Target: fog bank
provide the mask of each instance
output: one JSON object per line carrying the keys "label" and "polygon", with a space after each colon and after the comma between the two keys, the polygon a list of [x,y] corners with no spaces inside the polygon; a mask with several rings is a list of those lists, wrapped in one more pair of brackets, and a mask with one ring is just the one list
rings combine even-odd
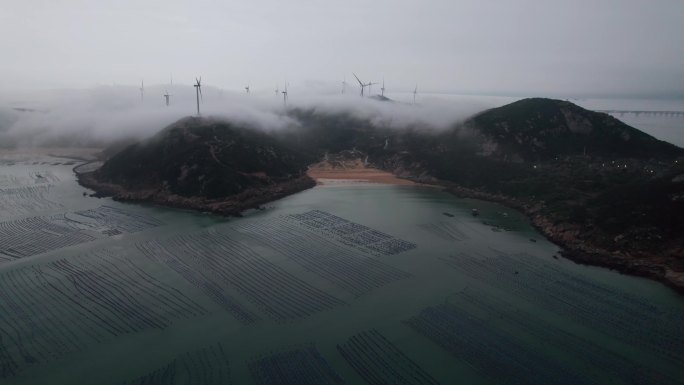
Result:
{"label": "fog bank", "polygon": [[[148,137],[177,120],[197,113],[195,88],[190,85],[153,85],[145,87],[142,96],[138,86],[100,86],[95,88],[78,90],[55,90],[0,96],[0,147],[75,146],[103,146],[120,139]],[[449,127],[480,111],[509,102],[494,98],[446,97],[417,95],[415,105],[412,94],[387,94],[393,101],[382,101],[367,97],[361,98],[356,87],[348,87],[344,94],[331,90],[314,92],[294,86],[288,87],[288,101],[285,107],[282,91],[255,89],[249,93],[224,90],[206,85],[201,88],[200,115],[218,118],[264,130],[276,130],[298,124],[287,116],[287,110],[295,108],[310,109],[326,114],[349,113],[361,119],[367,119],[375,124],[397,128],[419,125],[439,129]],[[170,93],[169,107],[165,105],[164,93]]]}

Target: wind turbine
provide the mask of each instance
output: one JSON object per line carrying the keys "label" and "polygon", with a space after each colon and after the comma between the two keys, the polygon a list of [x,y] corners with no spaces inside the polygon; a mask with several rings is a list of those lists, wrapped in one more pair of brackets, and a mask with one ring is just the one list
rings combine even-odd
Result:
{"label": "wind turbine", "polygon": [[365,96],[364,95],[364,88],[368,85],[366,84],[365,84],[353,73],[354,76],[359,83],[361,87],[361,97]]}
{"label": "wind turbine", "polygon": [[417,83],[413,92],[413,104],[417,103],[416,102],[417,88]]}
{"label": "wind turbine", "polygon": [[383,79],[381,91],[381,96],[383,96],[384,98],[385,86],[385,82],[383,77]]}
{"label": "wind turbine", "polygon": [[285,107],[287,104],[288,94],[287,87],[287,83],[286,81],[284,91],[282,91],[284,103]]}
{"label": "wind turbine", "polygon": [[251,93],[250,92],[250,86],[248,83],[248,85],[244,87],[246,91],[247,94]]}
{"label": "wind turbine", "polygon": [[141,102],[144,102],[144,80],[141,81],[141,86],[139,90],[140,90],[141,98]]}
{"label": "wind turbine", "polygon": [[197,115],[200,116],[200,98],[202,97],[201,86],[201,76],[198,78],[196,78],[196,84],[193,86],[196,88],[197,108]]}
{"label": "wind turbine", "polygon": [[343,81],[342,84],[342,92],[340,93],[344,94],[346,89],[347,82],[346,81],[346,76],[345,76]]}
{"label": "wind turbine", "polygon": [[280,93],[279,90],[278,86],[276,85],[275,91],[275,95],[278,96],[279,96]]}
{"label": "wind turbine", "polygon": [[170,96],[173,96],[168,93],[168,90],[165,90],[165,94],[163,95],[165,99],[166,105],[167,106],[169,106],[170,102]]}

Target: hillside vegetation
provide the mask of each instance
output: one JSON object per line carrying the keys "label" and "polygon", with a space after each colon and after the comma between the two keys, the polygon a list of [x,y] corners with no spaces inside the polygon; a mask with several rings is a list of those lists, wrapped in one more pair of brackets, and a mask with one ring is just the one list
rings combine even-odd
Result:
{"label": "hillside vegetation", "polygon": [[127,147],[109,159],[97,173],[98,179],[119,184],[132,189],[161,188],[169,192],[187,197],[198,196],[209,198],[218,198],[237,194],[248,188],[261,187],[303,176],[308,166],[315,159],[289,147],[270,136],[258,131],[225,122],[188,118],[166,128],[150,139]]}

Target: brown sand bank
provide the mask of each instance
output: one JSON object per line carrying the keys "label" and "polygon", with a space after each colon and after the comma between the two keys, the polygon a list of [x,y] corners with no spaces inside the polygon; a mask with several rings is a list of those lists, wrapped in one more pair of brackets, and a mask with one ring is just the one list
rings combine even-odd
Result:
{"label": "brown sand bank", "polygon": [[407,179],[398,178],[394,174],[367,166],[359,159],[342,161],[337,161],[333,162],[329,161],[323,161],[310,166],[307,174],[312,178],[316,180],[318,184],[328,185],[358,183],[372,183],[398,185],[417,185],[417,183]]}

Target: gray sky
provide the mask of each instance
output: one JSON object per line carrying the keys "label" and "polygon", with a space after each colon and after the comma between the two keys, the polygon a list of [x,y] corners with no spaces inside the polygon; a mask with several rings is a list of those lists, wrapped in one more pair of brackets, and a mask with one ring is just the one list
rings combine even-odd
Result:
{"label": "gray sky", "polygon": [[163,84],[173,75],[175,83],[190,83],[195,75],[202,75],[207,84],[230,89],[240,89],[249,82],[254,89],[270,90],[286,81],[300,86],[335,87],[345,78],[351,84],[353,70],[365,81],[387,81],[388,92],[410,90],[417,83],[422,91],[466,93],[506,93],[530,95],[656,95],[684,97],[684,0],[507,0],[493,1],[321,0],[187,1],[163,0],[1,0],[0,5],[0,77],[4,88],[80,87],[117,84]]}

